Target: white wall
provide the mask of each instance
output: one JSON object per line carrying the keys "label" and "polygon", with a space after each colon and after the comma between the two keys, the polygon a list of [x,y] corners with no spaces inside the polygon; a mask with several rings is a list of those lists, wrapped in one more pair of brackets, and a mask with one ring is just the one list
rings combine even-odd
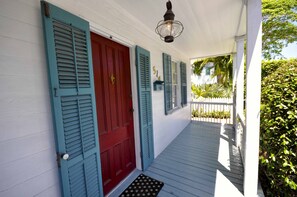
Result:
{"label": "white wall", "polygon": [[[166,116],[164,106],[164,91],[152,91],[153,118],[155,150],[155,157],[159,155],[167,146],[185,127],[189,123],[190,117],[190,92],[191,94],[190,86],[191,82],[190,81],[190,65],[187,60],[179,59],[175,56],[171,56],[174,61],[181,60],[187,62],[188,68],[187,72],[188,96],[188,104],[185,108],[180,108],[173,112],[173,113]],[[155,49],[151,49],[151,60],[152,66],[155,66],[158,71],[159,75],[161,75],[161,80],[164,80],[163,73],[162,55],[162,51]],[[178,87],[180,93],[180,75],[178,75],[179,86]],[[166,53],[170,54],[169,49]],[[178,64],[178,71],[180,69]],[[179,102],[180,104],[180,98],[178,98]]]}
{"label": "white wall", "polygon": [[55,160],[55,148],[50,107],[47,74],[45,60],[45,53],[43,43],[39,3],[37,0],[33,2],[21,1],[1,0],[0,3],[0,114],[0,196],[59,196],[59,181],[57,167]]}
{"label": "white wall", "polygon": [[211,68],[210,73],[210,75],[206,75],[206,69],[209,67],[213,67],[213,63],[208,63],[203,69],[201,73],[201,75],[199,75],[199,76],[193,73],[192,72],[191,78],[191,82],[196,85],[208,84],[212,84],[217,83],[217,77],[214,77],[212,76],[214,72],[214,68]]}
{"label": "white wall", "polygon": [[[60,196],[58,171],[56,165],[54,135],[52,123],[46,61],[43,40],[43,35],[39,0],[0,0],[0,7],[0,137],[0,196]],[[110,34],[121,43],[131,47],[131,66],[133,95],[136,148],[137,165],[140,169],[140,159],[137,92],[134,46],[139,45],[151,52],[151,58],[152,66],[156,66],[163,80],[162,51],[170,54],[174,59],[186,62],[188,66],[188,98],[190,98],[190,65],[188,57],[183,56],[181,52],[164,43],[154,34],[154,30],[148,29],[111,1],[98,1],[92,0],[88,1],[88,6],[73,0],[51,0],[50,2],[79,16],[90,22],[92,31],[105,35]],[[164,91],[152,91],[155,150],[156,157],[189,122],[190,118],[190,106],[180,109],[168,116],[164,116]]]}

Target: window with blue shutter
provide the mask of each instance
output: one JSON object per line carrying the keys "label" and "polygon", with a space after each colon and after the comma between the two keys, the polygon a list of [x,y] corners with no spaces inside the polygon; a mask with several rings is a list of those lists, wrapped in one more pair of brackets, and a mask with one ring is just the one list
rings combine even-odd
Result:
{"label": "window with blue shutter", "polygon": [[171,60],[171,56],[165,53],[163,53],[163,66],[164,84],[164,99],[165,111],[165,115],[167,115],[171,113],[173,108],[172,99],[172,73]]}
{"label": "window with blue shutter", "polygon": [[187,106],[187,79],[186,68],[186,64],[183,62],[180,63],[180,68],[181,84],[181,104],[183,108],[186,104]]}
{"label": "window with blue shutter", "polygon": [[52,110],[56,140],[57,160],[60,173],[62,190],[63,196],[75,196],[79,197],[96,196],[103,196],[100,159],[98,139],[96,111],[93,76],[89,26],[88,22],[44,1],[41,1],[41,6],[43,22],[45,43],[49,76]]}
{"label": "window with blue shutter", "polygon": [[138,46],[136,46],[136,61],[137,71],[138,93],[139,112],[140,124],[140,130],[141,146],[142,168],[145,171],[154,160],[154,150],[153,133],[152,110],[151,82],[151,75],[150,52]]}
{"label": "window with blue shutter", "polygon": [[205,75],[210,75],[210,70],[211,68],[206,67],[205,70]]}

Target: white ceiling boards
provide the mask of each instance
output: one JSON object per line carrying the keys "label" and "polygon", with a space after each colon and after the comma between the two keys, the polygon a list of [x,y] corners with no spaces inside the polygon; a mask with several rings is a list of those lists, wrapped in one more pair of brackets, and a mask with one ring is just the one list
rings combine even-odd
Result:
{"label": "white ceiling boards", "polygon": [[[172,44],[186,55],[191,58],[217,55],[230,53],[235,51],[235,36],[240,36],[246,33],[246,15],[243,0],[171,0],[172,4],[172,9],[175,15],[175,19],[181,21],[185,28],[181,36],[176,39]],[[167,0],[113,0],[112,2],[116,4],[137,20],[142,23],[147,27],[146,30],[150,29],[152,31],[146,33],[153,33],[155,37],[159,37],[155,32],[155,28],[158,22],[162,19],[166,9],[166,4]]]}
{"label": "white ceiling boards", "polygon": [[184,30],[180,36],[175,39],[173,43],[164,43],[155,31],[158,22],[163,19],[166,10],[166,4],[167,0],[90,0],[86,1],[80,0],[63,0],[63,2],[56,0],[49,0],[67,10],[75,13],[89,21],[92,27],[97,24],[97,29],[113,36],[129,42],[130,46],[140,43],[140,39],[147,38],[141,43],[145,42],[156,45],[164,50],[168,47],[172,48],[185,57],[191,58],[195,58],[228,54],[236,51],[235,40],[235,36],[241,36],[246,34],[246,7],[243,0],[171,0],[172,6],[172,10],[175,15],[175,20],[181,21],[184,26]]}

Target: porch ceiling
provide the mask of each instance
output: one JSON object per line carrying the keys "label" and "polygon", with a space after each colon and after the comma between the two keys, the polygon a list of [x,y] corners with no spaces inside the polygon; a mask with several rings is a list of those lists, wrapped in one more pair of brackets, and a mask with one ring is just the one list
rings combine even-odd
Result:
{"label": "porch ceiling", "polygon": [[[188,57],[193,58],[218,55],[231,53],[235,51],[235,36],[240,36],[246,33],[246,12],[243,5],[244,0],[182,0],[171,0],[173,7],[173,11],[176,15],[175,19],[181,21],[184,25],[185,29],[181,36],[174,41],[173,46],[187,55]],[[114,2],[124,9],[134,17],[143,23],[149,29],[154,33],[156,25],[163,17],[166,10],[166,5],[167,0],[114,0]],[[158,37],[157,33],[155,36]]]}

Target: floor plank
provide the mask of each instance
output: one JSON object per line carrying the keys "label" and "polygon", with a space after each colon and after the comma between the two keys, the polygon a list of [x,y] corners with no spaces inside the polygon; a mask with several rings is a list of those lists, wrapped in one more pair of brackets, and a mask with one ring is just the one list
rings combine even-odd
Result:
{"label": "floor plank", "polygon": [[[224,196],[241,197],[243,190],[243,167],[238,149],[235,145],[234,138],[234,130],[228,125],[224,125],[216,123],[209,123],[192,121],[154,161],[153,164],[143,173],[151,177],[164,182],[164,186],[158,195],[160,197],[192,197],[196,196],[207,197],[219,197]],[[135,175],[129,178],[127,183],[123,183],[119,190],[125,190],[124,186],[129,185]],[[116,196],[120,191],[109,196]],[[136,174],[140,174],[139,170]]]}
{"label": "floor plank", "polygon": [[212,123],[191,122],[181,133],[154,161],[145,173],[146,173],[154,178],[164,181],[165,185],[169,185],[175,188],[173,195],[182,196],[184,195],[174,193],[177,190],[188,193],[195,196],[242,196],[243,186],[243,167],[238,150],[235,145],[234,138],[234,132],[231,126]]}

